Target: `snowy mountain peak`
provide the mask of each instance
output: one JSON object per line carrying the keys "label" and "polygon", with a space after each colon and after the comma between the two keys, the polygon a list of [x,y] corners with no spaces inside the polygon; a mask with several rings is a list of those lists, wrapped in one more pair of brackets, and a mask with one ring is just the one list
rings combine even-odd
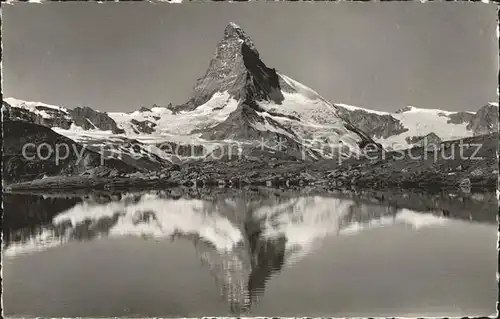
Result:
{"label": "snowy mountain peak", "polygon": [[241,27],[235,23],[233,22],[229,22],[226,28],[230,27],[236,29],[241,29]]}
{"label": "snowy mountain peak", "polygon": [[[222,141],[235,140],[253,143],[257,140],[266,141],[286,141],[286,146],[290,148],[289,153],[301,157],[302,146],[306,143],[308,158],[319,158],[323,156],[317,149],[321,143],[328,143],[333,153],[335,148],[351,148],[356,152],[373,141],[359,130],[339,117],[337,107],[328,102],[312,89],[267,66],[263,61],[250,37],[235,23],[230,22],[225,28],[222,40],[217,44],[215,52],[204,75],[196,81],[191,98],[185,103],[168,109],[173,114],[159,114],[146,119],[142,115],[134,125],[147,120],[157,124],[152,131],[168,129],[172,124],[164,125],[160,123],[173,116],[176,123],[180,123],[179,117],[185,119],[182,133],[206,141]],[[121,123],[129,121],[125,118],[114,117],[117,122]]]}
{"label": "snowy mountain peak", "polygon": [[64,107],[53,105],[47,104],[42,102],[28,101],[23,100],[11,97],[6,98],[2,100],[10,105],[10,106],[20,108],[31,110],[38,109],[46,109],[44,108],[51,109],[57,111],[64,112],[62,113],[67,113],[67,111]]}
{"label": "snowy mountain peak", "polygon": [[340,110],[341,115],[366,133],[377,142],[390,149],[397,149],[411,147],[415,142],[431,134],[438,136],[442,140],[452,140],[472,136],[490,134],[496,131],[498,120],[498,103],[490,102],[474,112],[468,111],[460,111],[456,112],[439,109],[421,108],[413,106],[406,106],[393,113],[376,111],[343,104],[335,104]]}
{"label": "snowy mountain peak", "polygon": [[240,43],[244,42],[244,43],[255,51],[256,51],[255,46],[253,42],[250,37],[246,34],[242,28],[235,23],[233,22],[229,22],[224,31],[224,39],[236,39],[238,43]]}
{"label": "snowy mountain peak", "polygon": [[[176,111],[186,110],[191,111],[210,100],[216,92],[220,93],[227,92],[237,100],[243,99],[248,91],[246,86],[254,79],[258,79],[260,83],[259,89],[269,89],[269,84],[265,82],[272,78],[278,86],[278,78],[276,74],[270,74],[272,69],[268,69],[260,59],[259,54],[253,42],[250,38],[240,27],[233,23],[229,23],[224,30],[224,35],[221,41],[217,44],[215,53],[210,61],[204,76],[198,79],[193,89],[193,94],[191,99],[186,103],[172,108]],[[248,75],[252,72],[252,76]]]}

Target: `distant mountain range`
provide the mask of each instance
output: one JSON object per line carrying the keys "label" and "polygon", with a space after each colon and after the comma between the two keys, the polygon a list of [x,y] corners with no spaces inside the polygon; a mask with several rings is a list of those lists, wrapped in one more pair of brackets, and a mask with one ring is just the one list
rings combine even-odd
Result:
{"label": "distant mountain range", "polygon": [[153,106],[149,109],[144,107],[131,113],[101,112],[88,107],[67,108],[38,102],[30,102],[12,98],[4,99],[2,105],[2,120],[35,124],[49,127],[56,133],[66,137],[97,152],[105,148],[111,153],[121,154],[127,164],[139,170],[153,170],[169,163],[197,160],[208,160],[217,148],[229,148],[236,142],[245,157],[271,157],[301,160],[315,160],[362,152],[366,145],[371,144],[378,148],[407,148],[418,144],[420,140],[430,134],[442,140],[447,140],[490,133],[498,131],[498,103],[489,103],[475,112],[455,112],[405,107],[394,113],[381,112],[327,101],[312,89],[265,65],[253,42],[240,27],[233,23],[229,23],[205,74],[196,81],[191,98],[182,105]]}
{"label": "distant mountain range", "polygon": [[488,134],[498,131],[498,103],[491,102],[481,107],[475,112],[454,112],[435,109],[425,109],[409,106],[400,109],[394,113],[383,112],[342,104],[335,104],[349,121],[385,147],[394,149],[407,148],[417,144],[419,140],[431,134],[438,137],[443,141]]}

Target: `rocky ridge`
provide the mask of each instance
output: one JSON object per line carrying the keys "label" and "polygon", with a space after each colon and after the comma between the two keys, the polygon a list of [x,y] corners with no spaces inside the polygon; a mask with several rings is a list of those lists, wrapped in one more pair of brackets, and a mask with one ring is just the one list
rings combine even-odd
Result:
{"label": "rocky ridge", "polygon": [[[498,181],[498,162],[496,156],[498,141],[498,133],[453,141],[444,141],[430,152],[425,146],[412,148],[408,150],[383,153],[375,157],[368,153],[365,157],[348,159],[339,163],[335,160],[328,160],[313,162],[303,162],[280,160],[256,160],[196,162],[174,165],[155,172],[136,172],[122,177],[108,178],[57,177],[13,185],[8,189],[12,191],[54,189],[72,189],[91,188],[112,190],[160,188],[180,186],[193,187],[207,187],[236,188],[248,186],[263,186],[280,188],[313,187],[318,190],[367,189],[379,190],[395,188],[402,189],[423,189],[427,191],[437,188],[442,189],[496,189]],[[462,152],[463,156],[451,156]]]}
{"label": "rocky ridge", "polygon": [[78,107],[68,111],[75,125],[80,127],[86,130],[90,130],[95,129],[105,131],[110,131],[115,134],[119,134],[124,133],[123,129],[118,128],[116,122],[105,113],[100,112],[96,111],[89,107]]}
{"label": "rocky ridge", "polygon": [[117,172],[116,176],[129,172],[136,171],[136,168],[116,159],[105,158],[99,153],[56,133],[45,126],[26,122],[14,121],[3,121],[3,153],[2,157],[3,165],[2,175],[4,183],[20,182],[46,178],[50,176],[56,176],[77,175],[93,168],[100,167],[113,170]]}
{"label": "rocky ridge", "polygon": [[498,126],[499,110],[498,103],[489,103],[478,110],[470,119],[467,125],[467,129],[472,131],[474,136],[489,134],[494,132],[498,132]]}
{"label": "rocky ridge", "polygon": [[394,113],[382,112],[370,110],[343,104],[336,104],[343,116],[373,139],[381,144],[385,147],[394,148],[391,144],[397,144],[398,148],[405,148],[412,147],[416,141],[431,133],[443,140],[452,140],[457,138],[475,136],[494,133],[498,131],[498,103],[492,102],[480,108],[475,112],[454,112],[439,110],[420,109],[409,106],[401,108]]}
{"label": "rocky ridge", "polygon": [[[272,165],[329,159],[350,154],[362,154],[367,146],[374,146],[376,152],[382,152],[381,145],[396,137],[405,147],[419,146],[419,141],[426,137],[439,141],[489,133],[497,129],[498,104],[490,103],[475,113],[420,109],[408,106],[394,113],[381,112],[340,104],[332,104],[311,89],[266,65],[250,37],[235,23],[228,24],[205,73],[194,85],[192,98],[182,105],[162,107],[156,105],[130,113],[104,113],[85,107],[72,110],[39,102],[28,102],[12,99],[3,100],[2,113],[3,119],[44,125],[80,144],[88,145],[95,150],[111,144],[115,149],[115,153],[125,153],[125,163],[141,170],[153,171],[147,179],[164,169],[170,169],[172,162],[189,162],[217,170],[227,167],[255,167],[266,161]],[[217,158],[224,163],[206,163],[211,160],[204,152],[207,145],[222,145],[223,151],[235,143],[242,147],[242,157],[235,159]],[[181,154],[165,151],[160,146],[167,144],[176,148]],[[335,145],[340,151],[324,149],[324,145]],[[215,180],[226,179],[224,173],[218,171]],[[174,180],[174,183],[186,183],[186,179]],[[298,181],[303,180],[302,176],[295,176],[292,180]],[[244,181],[258,182],[253,176]],[[190,178],[200,175],[195,172]]]}
{"label": "rocky ridge", "polygon": [[67,109],[62,107],[52,106],[38,102],[28,102],[10,98],[7,99],[2,101],[2,116],[4,120],[21,121],[42,125],[52,128],[59,128],[67,130],[74,126],[79,127],[84,130],[93,130],[110,131],[114,134],[120,134],[125,132],[117,126],[116,122],[105,113],[97,111],[89,107],[77,107],[73,109]]}

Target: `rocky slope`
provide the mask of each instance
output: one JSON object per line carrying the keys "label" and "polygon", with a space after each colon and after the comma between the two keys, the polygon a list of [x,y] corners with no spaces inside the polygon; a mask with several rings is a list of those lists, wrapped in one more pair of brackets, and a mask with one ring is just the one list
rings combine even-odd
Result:
{"label": "rocky slope", "polygon": [[[106,137],[115,144],[120,142],[113,139],[116,135],[147,144],[151,142],[156,145],[166,142],[185,146],[190,144],[203,145],[207,150],[205,156],[209,155],[218,147],[227,148],[234,144],[242,147],[245,154],[257,151],[304,160],[313,160],[338,156],[348,153],[358,153],[373,140],[338,114],[338,108],[321,97],[318,93],[269,67],[263,62],[255,45],[248,35],[237,24],[229,23],[220,42],[204,76],[197,80],[191,97],[184,105],[146,108],[130,113],[102,113],[87,107],[70,110],[66,108],[44,105],[54,111],[46,115],[41,108],[43,103],[26,102],[10,98],[4,103],[5,117],[49,126],[59,133],[80,142],[87,141],[94,136],[103,144]],[[173,157],[163,153],[159,156],[170,161]],[[57,118],[63,118],[65,122],[52,120],[57,112]],[[12,116],[17,112],[31,113],[21,116]],[[177,160],[185,160],[182,155],[174,154]]]}
{"label": "rocky slope", "polygon": [[380,153],[368,153],[358,158],[345,159],[340,162],[336,160],[326,160],[311,162],[264,158],[246,159],[231,161],[190,162],[182,165],[173,165],[160,171],[128,174],[123,177],[101,178],[88,178],[80,176],[47,178],[27,183],[19,183],[8,187],[6,191],[45,191],[53,189],[71,191],[77,191],[87,188],[104,190],[155,189],[181,186],[192,187],[219,187],[223,189],[258,186],[281,188],[302,188],[311,187],[316,190],[326,192],[333,190],[358,189],[388,190],[397,189],[432,191],[436,189],[451,191],[459,188],[469,192],[473,190],[495,190],[498,186],[498,161],[496,155],[498,147],[498,134],[492,134],[452,141],[446,141],[431,147],[415,147],[411,149]]}
{"label": "rocky slope", "polygon": [[63,107],[51,105],[40,102],[30,102],[12,98],[5,98],[2,103],[2,115],[5,120],[18,120],[43,125],[52,128],[59,128],[67,130],[74,126],[86,130],[93,130],[110,131],[115,134],[123,133],[124,131],[118,128],[115,121],[105,113],[94,110],[89,107],[77,107],[73,109],[68,109]]}
{"label": "rocky slope", "polygon": [[117,174],[136,171],[134,167],[119,160],[107,158],[96,152],[63,136],[56,133],[46,126],[20,121],[3,121],[3,140],[2,153],[3,168],[2,175],[4,183],[21,182],[56,175],[77,175],[95,167],[103,166],[113,170]]}
{"label": "rocky slope", "polygon": [[132,113],[113,112],[103,113],[87,107],[71,109],[37,102],[28,102],[11,98],[5,99],[2,104],[2,119],[42,125],[94,151],[117,155],[120,160],[140,170],[160,171],[174,163],[241,160],[244,166],[249,161],[263,162],[272,161],[292,162],[321,160],[361,154],[369,144],[375,152],[380,152],[382,145],[387,149],[402,149],[414,146],[420,146],[425,138],[438,142],[494,132],[498,126],[498,104],[490,103],[476,112],[454,112],[406,107],[394,113],[388,113],[328,102],[315,91],[266,65],[251,38],[236,24],[229,22],[204,75],[196,81],[191,98],[186,103],[179,105],[144,107]]}
{"label": "rocky slope", "polygon": [[[2,102],[2,120],[5,124],[4,131],[4,138],[15,144],[18,136],[17,128],[29,128],[30,132],[40,130],[40,136],[48,136],[46,140],[38,138],[35,133],[29,133],[28,137],[21,139],[26,143],[35,143],[35,148],[47,141],[53,148],[59,142],[64,141],[68,146],[77,145],[107,158],[115,158],[126,166],[130,166],[140,170],[158,170],[170,164],[172,156],[163,152],[153,145],[146,145],[134,139],[129,139],[123,135],[124,131],[117,126],[115,121],[105,113],[99,112],[87,107],[71,109],[46,104],[39,102],[29,102],[8,98]],[[38,174],[29,174],[35,178],[54,173],[52,168],[48,171],[44,165]],[[18,179],[13,176],[8,178],[10,182]],[[20,180],[26,180],[29,175],[24,175]],[[60,167],[61,173],[70,173]],[[22,149],[22,143],[15,146]],[[54,161],[48,157],[47,162]],[[39,157],[37,161],[43,161]]]}
{"label": "rocky slope", "polygon": [[284,147],[280,152],[295,154],[302,147],[306,148],[307,157],[313,159],[332,156],[333,151],[329,153],[314,143],[320,142],[339,148],[339,144],[353,152],[357,152],[373,140],[338,115],[338,108],[327,101],[311,89],[278,72],[264,63],[255,45],[248,35],[236,24],[230,22],[225,29],[223,38],[218,44],[214,55],[204,76],[198,79],[193,89],[192,97],[184,104],[166,108],[152,108],[150,112],[144,111],[130,114],[116,113],[109,114],[126,132],[135,133],[138,129],[138,123],[146,123],[151,129],[149,133],[161,133],[184,136],[199,141],[236,141],[251,142],[258,141],[271,144],[278,142]]}
{"label": "rocky slope", "polygon": [[401,149],[410,147],[430,133],[442,140],[448,140],[494,133],[498,131],[498,103],[492,102],[480,108],[477,112],[453,112],[435,109],[421,109],[410,106],[405,107],[393,113],[381,112],[343,104],[336,104],[344,117],[386,148]]}
{"label": "rocky slope", "polygon": [[105,113],[100,112],[96,111],[89,107],[78,107],[74,109],[68,111],[75,125],[84,129],[85,130],[96,129],[104,131],[110,131],[115,134],[124,133],[124,130],[117,127],[116,122],[112,119]]}
{"label": "rocky slope", "polygon": [[60,107],[37,102],[28,102],[10,98],[8,98],[2,101],[2,121],[10,120],[13,121],[21,121],[43,125],[49,127],[59,127],[65,129],[69,129],[73,122],[67,109]]}
{"label": "rocky slope", "polygon": [[467,126],[467,130],[472,131],[474,136],[489,134],[494,132],[498,132],[498,126],[499,110],[498,103],[489,103],[481,108],[472,116],[468,122]]}

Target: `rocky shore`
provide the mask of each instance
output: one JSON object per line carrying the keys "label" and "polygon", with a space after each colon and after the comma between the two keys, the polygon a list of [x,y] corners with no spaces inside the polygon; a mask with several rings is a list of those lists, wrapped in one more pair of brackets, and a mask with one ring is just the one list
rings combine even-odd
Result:
{"label": "rocky shore", "polygon": [[[453,189],[460,188],[466,190],[472,188],[490,190],[496,190],[498,182],[498,164],[496,153],[499,135],[495,134],[484,137],[477,137],[456,141],[442,143],[438,154],[421,147],[403,151],[377,154],[367,157],[346,159],[340,163],[335,160],[328,160],[317,162],[306,162],[275,160],[261,161],[253,160],[194,162],[181,165],[173,164],[158,171],[126,173],[107,167],[97,167],[75,176],[55,176],[27,182],[8,185],[6,191],[46,189],[66,189],[93,188],[97,189],[164,188],[181,186],[192,187],[210,187],[237,188],[245,186],[261,186],[281,188],[310,186],[322,190],[345,189],[368,189],[379,190],[396,188],[429,190],[437,188]],[[452,152],[463,155],[451,157]]]}
{"label": "rocky shore", "polygon": [[382,190],[360,189],[326,189],[312,185],[308,186],[294,186],[278,188],[272,187],[247,185],[238,188],[214,187],[195,187],[179,186],[153,189],[149,188],[107,189],[92,188],[88,189],[58,189],[18,190],[11,194],[23,196],[43,195],[43,198],[90,198],[99,203],[106,203],[118,200],[125,194],[131,193],[139,196],[143,194],[159,194],[162,198],[173,199],[194,199],[210,201],[220,198],[236,198],[243,195],[246,199],[255,198],[260,198],[314,196],[330,196],[378,205],[403,208],[424,212],[429,212],[450,218],[468,220],[472,217],[477,221],[491,223],[496,223],[497,200],[495,192],[484,192],[484,190],[465,192],[460,189],[436,189],[430,190],[408,189],[388,189]]}

